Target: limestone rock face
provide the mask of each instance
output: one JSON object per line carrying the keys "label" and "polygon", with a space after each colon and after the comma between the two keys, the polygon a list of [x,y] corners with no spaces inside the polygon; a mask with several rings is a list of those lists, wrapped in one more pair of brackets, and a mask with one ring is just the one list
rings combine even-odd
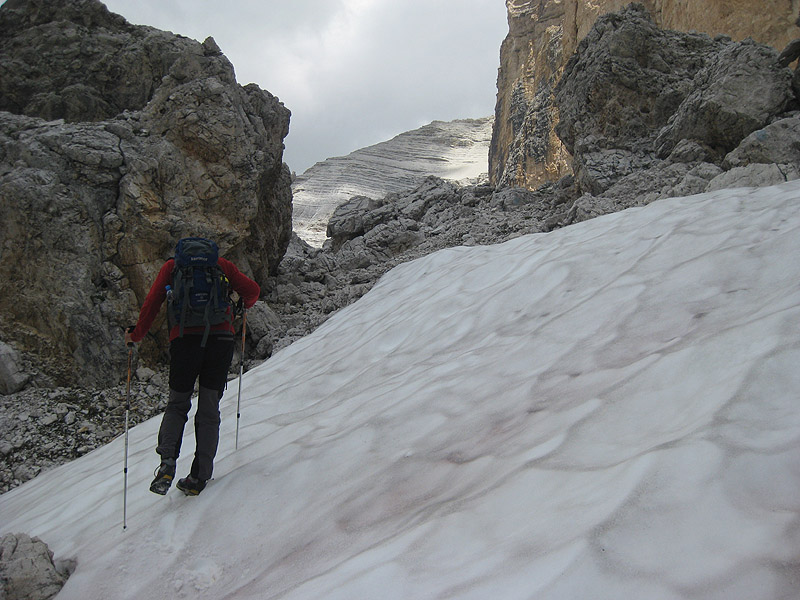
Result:
{"label": "limestone rock face", "polygon": [[498,186],[517,186],[533,188],[542,183],[556,180],[569,171],[569,156],[554,133],[554,127],[559,118],[552,101],[553,91],[574,45],[565,41],[567,10],[565,2],[549,0],[507,1],[509,33],[501,45],[497,84],[498,90],[494,124],[489,154],[489,181]]}
{"label": "limestone rock face", "polygon": [[429,175],[461,182],[485,176],[488,166],[488,149],[492,128],[492,117],[478,119],[465,119],[448,122],[436,121],[415,130],[403,133],[389,140],[353,152],[346,156],[331,158],[316,164],[297,178],[293,185],[294,229],[302,239],[315,246],[321,246],[325,240],[327,222],[337,206],[355,196],[363,196],[376,200],[391,192],[400,192],[415,188]]}
{"label": "limestone rock face", "polygon": [[[182,235],[200,235],[216,238],[224,255],[237,262],[242,270],[263,281],[276,269],[291,235],[291,194],[289,169],[282,163],[283,139],[288,134],[289,112],[274,96],[254,85],[238,86],[232,67],[212,38],[199,42],[148,27],[133,26],[95,0],[8,0],[0,9],[0,260],[0,331],[5,342],[60,364],[59,383],[112,384],[120,378],[127,353],[122,342],[123,327],[133,322],[155,274]],[[164,345],[164,331],[157,321],[150,341],[142,346],[145,360]]]}
{"label": "limestone rock face", "polygon": [[[629,0],[507,0],[509,32],[501,48],[495,123],[489,157],[489,180],[496,185],[516,185],[532,188],[570,172],[571,157],[553,131],[560,117],[553,101],[554,88],[567,62],[600,15],[619,10],[629,4]],[[751,36],[755,41],[779,49],[798,35],[794,22],[797,15],[797,4],[783,0],[709,0],[702,2],[688,2],[684,0],[643,0],[641,4],[649,11],[656,26],[665,29],[702,32],[712,37],[722,33],[737,41]]]}

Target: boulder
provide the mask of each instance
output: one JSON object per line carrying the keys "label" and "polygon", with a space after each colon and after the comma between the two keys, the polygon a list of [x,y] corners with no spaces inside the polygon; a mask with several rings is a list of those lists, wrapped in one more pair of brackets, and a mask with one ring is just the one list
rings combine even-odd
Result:
{"label": "boulder", "polygon": [[262,339],[269,336],[270,332],[280,326],[280,318],[274,310],[265,303],[259,301],[247,311],[247,330],[249,337],[257,343]]}
{"label": "boulder", "polygon": [[791,88],[791,72],[778,64],[775,49],[747,40],[740,43],[728,43],[713,57],[692,81],[693,91],[684,100],[659,134],[655,144],[659,156],[666,157],[679,141],[686,139],[698,140],[723,154],[731,151],[749,134],[767,125],[772,117],[785,111],[795,96]]}
{"label": "boulder", "polygon": [[334,248],[338,249],[346,241],[364,234],[366,226],[364,222],[365,213],[369,212],[378,207],[377,202],[368,197],[357,195],[338,205],[334,210],[328,222],[327,229],[327,235],[332,241]]}
{"label": "boulder", "polygon": [[763,164],[775,163],[800,165],[800,116],[791,116],[776,121],[751,133],[738,146],[725,157],[723,164],[726,168],[740,167],[756,163]]}
{"label": "boulder", "polygon": [[0,341],[0,394],[6,395],[14,393],[22,389],[30,378],[29,374],[23,372],[20,365],[20,358],[18,354],[12,347]]}
{"label": "boulder", "polygon": [[754,163],[746,166],[736,167],[722,173],[710,181],[704,191],[709,191],[745,187],[763,187],[775,185],[800,178],[800,167],[793,164],[786,165]]}
{"label": "boulder", "polygon": [[[793,165],[798,164],[792,136],[797,134],[795,117],[785,113],[792,105],[791,72],[778,64],[776,50],[749,40],[734,42],[722,35],[714,39],[702,34],[658,30],[642,5],[632,4],[623,10],[600,17],[568,63],[555,93],[561,117],[556,130],[573,156],[573,168],[579,196],[570,209],[566,223],[648,203],[661,198],[699,193],[726,185],[768,185],[795,177]],[[770,164],[749,167],[758,160]],[[728,174],[723,171],[745,166]]]}
{"label": "boulder", "polygon": [[59,571],[53,561],[53,554],[44,542],[35,537],[31,537],[25,534],[6,534],[0,540],[0,585],[2,585],[0,597],[6,600],[47,600],[55,596],[62,588],[68,577],[68,572],[64,569]]}
{"label": "boulder", "polygon": [[659,129],[665,125],[691,90],[691,81],[718,49],[719,43],[702,34],[691,34],[659,29],[642,4],[631,4],[621,11],[600,17],[569,60],[556,90],[556,96],[560,117],[556,132],[572,154],[598,148],[625,148],[647,147]]}
{"label": "boulder", "polygon": [[724,43],[700,34],[660,30],[642,5],[633,3],[621,11],[602,16],[580,44],[576,53],[568,62],[554,94],[560,115],[556,131],[573,157],[573,170],[581,192],[599,195],[612,186],[615,180],[654,166],[658,161],[654,151],[654,140],[692,90],[692,82],[697,74],[716,54]]}

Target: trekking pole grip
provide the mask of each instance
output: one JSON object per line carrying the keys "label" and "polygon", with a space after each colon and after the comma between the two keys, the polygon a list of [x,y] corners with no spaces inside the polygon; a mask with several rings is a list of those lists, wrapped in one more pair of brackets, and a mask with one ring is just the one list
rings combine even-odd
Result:
{"label": "trekking pole grip", "polygon": [[[128,334],[132,334],[136,327],[136,325],[131,325],[126,328],[126,333]],[[133,348],[135,344],[134,343],[133,341],[129,341],[125,344],[130,348]]]}

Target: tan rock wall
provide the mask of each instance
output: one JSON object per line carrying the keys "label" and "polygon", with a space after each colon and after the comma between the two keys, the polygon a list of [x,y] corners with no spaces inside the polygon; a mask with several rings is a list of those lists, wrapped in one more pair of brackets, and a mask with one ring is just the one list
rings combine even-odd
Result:
{"label": "tan rock wall", "polygon": [[[507,0],[509,32],[501,47],[495,125],[489,157],[489,172],[492,183],[533,188],[570,172],[570,157],[552,130],[559,116],[552,102],[552,91],[566,63],[599,15],[618,10],[628,4],[630,0]],[[699,31],[713,36],[724,33],[737,41],[749,37],[780,50],[791,40],[800,36],[795,20],[800,12],[800,0],[642,0],[658,27],[683,31]]]}

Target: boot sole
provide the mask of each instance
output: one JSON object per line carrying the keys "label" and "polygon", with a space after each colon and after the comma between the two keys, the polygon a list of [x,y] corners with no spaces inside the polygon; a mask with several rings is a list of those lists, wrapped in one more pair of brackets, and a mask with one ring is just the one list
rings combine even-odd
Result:
{"label": "boot sole", "polygon": [[201,489],[198,489],[190,487],[186,487],[181,484],[181,479],[176,484],[176,488],[182,492],[187,496],[196,496],[201,493],[205,486]]}
{"label": "boot sole", "polygon": [[184,493],[187,496],[195,496],[199,495],[200,491],[195,489],[185,488],[179,485],[176,485],[177,489]]}
{"label": "boot sole", "polygon": [[[166,495],[170,487],[172,482],[172,478],[162,477],[151,483],[150,490],[152,492],[159,495]],[[166,486],[164,488],[162,482],[166,482]]]}

